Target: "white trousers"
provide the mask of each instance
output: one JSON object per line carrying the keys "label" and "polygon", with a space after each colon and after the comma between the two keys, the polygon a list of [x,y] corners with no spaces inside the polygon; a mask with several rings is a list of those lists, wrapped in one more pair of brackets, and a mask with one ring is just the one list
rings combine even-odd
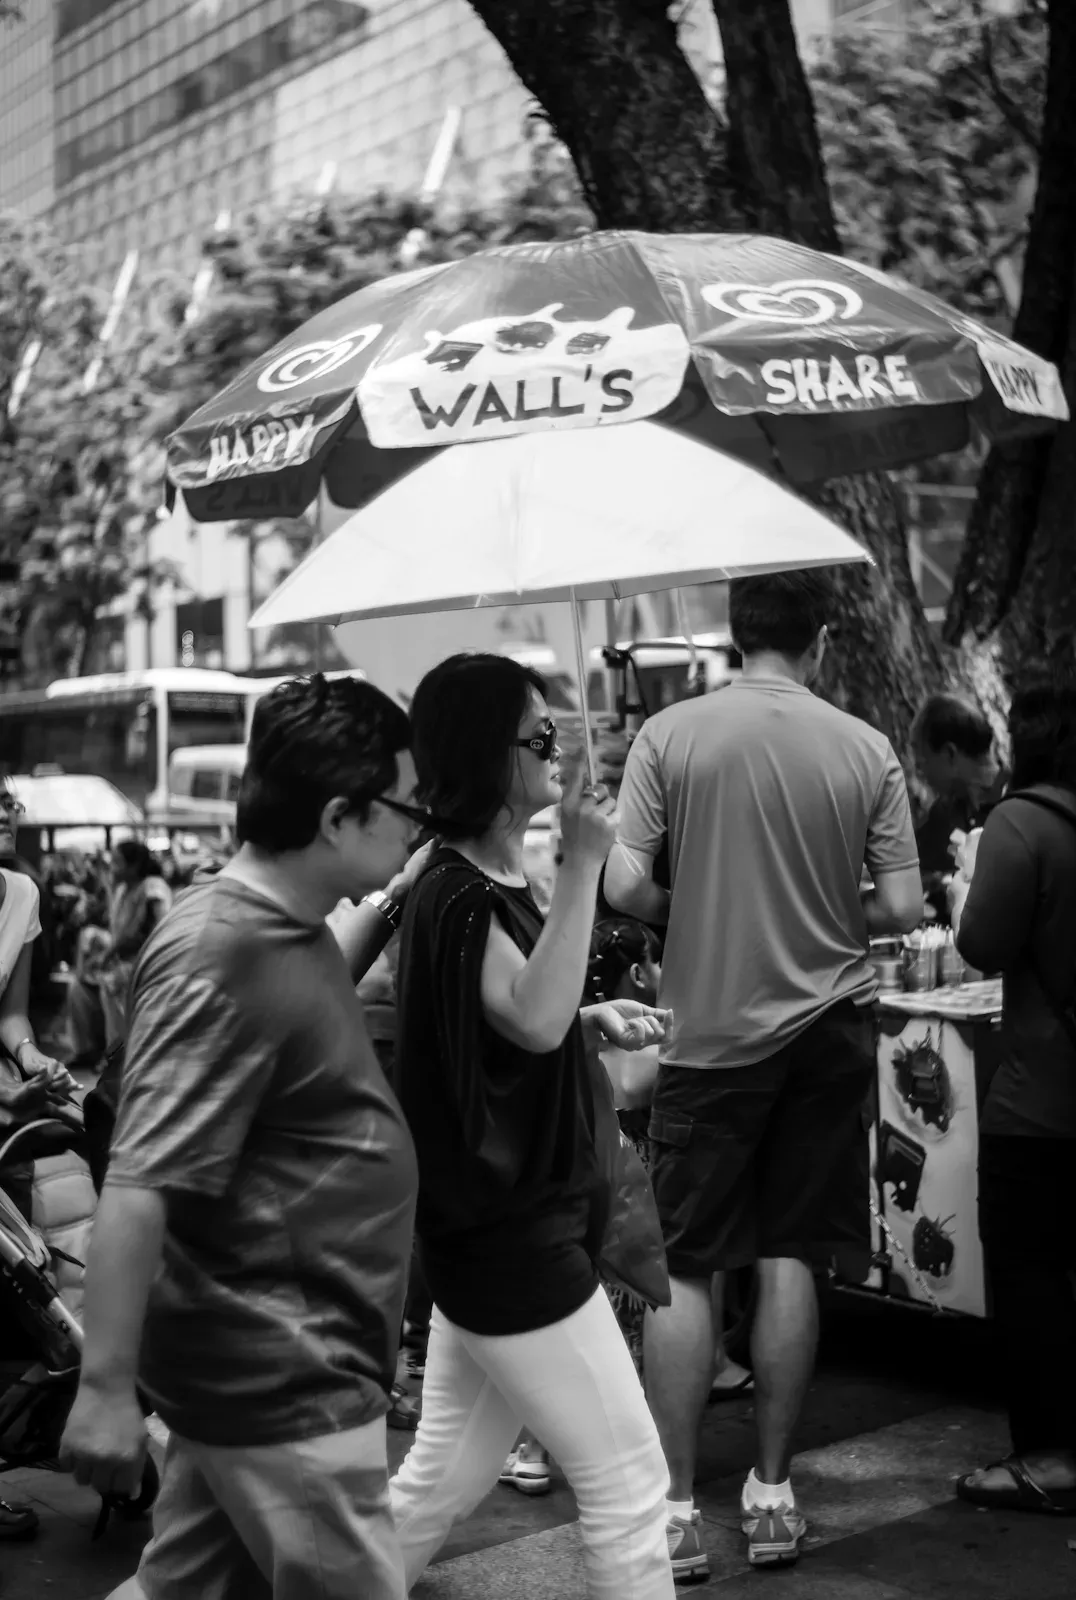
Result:
{"label": "white trousers", "polygon": [[494,1486],[523,1426],[556,1458],[575,1494],[584,1551],[588,1600],[671,1600],[675,1592],[666,1537],[666,1496],[670,1481],[659,1438],[630,1355],[606,1295],[600,1288],[586,1305],[565,1320],[530,1333],[497,1337],[472,1334],[449,1322],[435,1306],[431,1320],[420,1423],[414,1442],[389,1491],[409,1591],[443,1544],[455,1522],[469,1515]]}

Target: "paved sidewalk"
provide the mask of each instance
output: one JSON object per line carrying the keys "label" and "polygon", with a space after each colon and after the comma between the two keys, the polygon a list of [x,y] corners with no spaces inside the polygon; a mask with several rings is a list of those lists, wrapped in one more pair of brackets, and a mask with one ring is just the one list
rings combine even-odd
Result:
{"label": "paved sidewalk", "polygon": [[[998,1415],[974,1407],[946,1407],[804,1452],[795,1462],[794,1477],[812,1526],[804,1558],[797,1568],[778,1577],[783,1600],[1013,1600],[1072,1600],[1076,1592],[1076,1520],[999,1515],[976,1511],[952,1498],[952,1479],[970,1463],[991,1458],[1004,1449],[1004,1429]],[[567,1600],[585,1600],[581,1554],[571,1497],[562,1485],[546,1501],[530,1502],[506,1489],[497,1489],[415,1590],[415,1600]],[[147,1525],[114,1523],[100,1544],[89,1543],[97,1501],[66,1477],[22,1471],[3,1476],[4,1493],[34,1500],[42,1517],[42,1533],[33,1545],[0,1548],[0,1600],[100,1600],[133,1571]],[[760,1576],[747,1570],[735,1510],[743,1473],[737,1472],[707,1483],[699,1495],[712,1569],[711,1582],[685,1594],[719,1592],[723,1600],[756,1597]],[[408,1436],[392,1435],[394,1458],[403,1454]]]}

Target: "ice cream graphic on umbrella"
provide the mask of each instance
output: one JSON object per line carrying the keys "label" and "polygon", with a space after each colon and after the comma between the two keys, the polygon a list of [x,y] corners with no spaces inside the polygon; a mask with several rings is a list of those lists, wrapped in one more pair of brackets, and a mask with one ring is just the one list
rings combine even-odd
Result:
{"label": "ice cream graphic on umbrella", "polygon": [[426,349],[386,362],[378,361],[362,382],[363,407],[372,442],[394,445],[452,443],[650,415],[673,401],[681,387],[688,356],[686,336],[674,322],[637,329],[634,308],[620,305],[598,320],[562,318],[563,302],[554,302],[532,311],[490,317],[424,333]]}

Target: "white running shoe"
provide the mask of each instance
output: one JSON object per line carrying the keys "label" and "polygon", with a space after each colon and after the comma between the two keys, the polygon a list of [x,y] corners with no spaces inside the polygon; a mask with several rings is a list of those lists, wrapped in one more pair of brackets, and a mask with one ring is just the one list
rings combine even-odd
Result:
{"label": "white running shoe", "polygon": [[784,1566],[794,1564],[800,1556],[800,1544],[807,1530],[806,1520],[794,1505],[784,1502],[771,1506],[749,1505],[741,1500],[742,1530],[747,1537],[749,1564],[753,1566]]}
{"label": "white running shoe", "polygon": [[708,1560],[701,1536],[701,1514],[696,1508],[689,1519],[673,1516],[667,1521],[667,1536],[669,1555],[675,1583],[681,1584],[707,1581],[710,1574]]}
{"label": "white running shoe", "polygon": [[548,1462],[543,1456],[532,1460],[517,1449],[509,1457],[499,1477],[499,1483],[508,1485],[529,1496],[540,1496],[551,1492],[551,1476]]}

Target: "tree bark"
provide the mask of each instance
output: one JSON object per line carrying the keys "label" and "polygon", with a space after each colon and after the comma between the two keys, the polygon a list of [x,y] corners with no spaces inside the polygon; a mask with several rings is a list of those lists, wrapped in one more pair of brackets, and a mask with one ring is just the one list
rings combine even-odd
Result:
{"label": "tree bark", "polygon": [[[1076,484],[1076,424],[1069,422],[1051,436],[993,447],[986,461],[950,603],[945,639],[971,653],[981,644],[1015,672],[1028,651],[1072,649]],[[1060,365],[1070,408],[1076,413],[1076,148],[1076,9],[1069,0],[1049,0],[1050,41],[1039,175],[1025,258],[1021,304],[1014,325],[1014,339]]]}
{"label": "tree bark", "polygon": [[556,135],[571,152],[585,195],[601,227],[657,232],[742,230],[748,222],[740,213],[728,161],[725,131],[679,45],[667,0],[471,0],[474,9],[506,53],[517,75],[540,103]]}
{"label": "tree bark", "polygon": [[[729,158],[742,206],[754,227],[824,252],[843,253],[832,205],[810,86],[801,62],[788,0],[712,0],[722,39],[726,67]],[[877,564],[874,573],[849,568],[837,573],[839,614],[834,625],[822,685],[828,696],[847,710],[882,728],[902,754],[908,755],[912,722],[924,698],[944,681],[942,653],[925,615],[910,569],[902,501],[887,477],[876,474],[831,481],[813,497],[866,547]]]}
{"label": "tree bark", "polygon": [[729,170],[754,228],[830,253],[842,253],[821,148],[811,90],[800,56],[788,0],[711,0],[721,35],[725,63]]}
{"label": "tree bark", "polygon": [[[677,40],[664,0],[472,0],[475,9],[505,50],[516,71],[544,108],[558,137],[568,146],[599,227],[662,231],[766,231],[815,248],[840,251],[807,78],[801,64],[787,0],[714,0],[728,67],[728,129],[711,108]],[[831,482],[817,498],[865,544],[879,564],[875,572],[843,573],[838,578],[839,603],[826,682],[832,697],[883,730],[906,753],[911,720],[922,697],[941,682],[941,659],[911,579],[900,506],[887,479],[875,476]]]}

